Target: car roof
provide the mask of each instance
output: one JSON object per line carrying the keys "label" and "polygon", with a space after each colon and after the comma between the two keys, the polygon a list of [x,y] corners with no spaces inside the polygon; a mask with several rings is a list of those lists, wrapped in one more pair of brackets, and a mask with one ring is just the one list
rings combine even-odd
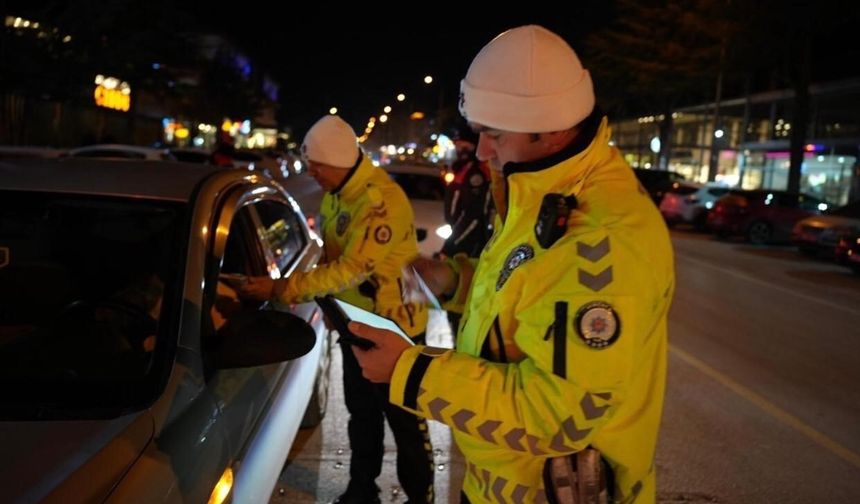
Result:
{"label": "car roof", "polygon": [[131,197],[180,201],[190,201],[196,187],[211,174],[225,169],[219,167],[167,161],[115,160],[84,158],[66,158],[59,160],[16,160],[0,161],[0,190],[33,191]]}
{"label": "car roof", "polygon": [[150,147],[121,144],[95,144],[69,150],[69,155],[73,156],[78,153],[82,153],[100,150],[108,150],[132,152],[142,154],[150,154],[166,152],[166,149],[161,149]]}

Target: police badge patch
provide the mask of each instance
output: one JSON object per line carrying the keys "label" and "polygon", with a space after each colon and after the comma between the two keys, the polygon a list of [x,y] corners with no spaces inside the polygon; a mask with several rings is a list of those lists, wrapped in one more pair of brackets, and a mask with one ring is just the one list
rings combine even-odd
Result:
{"label": "police badge patch", "polygon": [[513,249],[506,258],[505,263],[497,281],[496,290],[499,291],[503,286],[511,275],[512,271],[528,260],[534,257],[534,250],[530,245],[524,244]]}
{"label": "police badge patch", "polygon": [[350,216],[348,212],[343,212],[338,215],[336,225],[336,232],[338,236],[342,236],[344,233],[350,221]]}
{"label": "police badge patch", "polygon": [[602,349],[608,347],[618,339],[620,332],[620,323],[614,310],[609,304],[602,302],[592,302],[583,306],[578,310],[574,322],[574,329],[586,345],[595,349]]}
{"label": "police badge patch", "polygon": [[389,242],[391,238],[392,234],[391,228],[387,225],[381,225],[376,228],[374,232],[374,237],[377,243],[381,244],[385,244]]}

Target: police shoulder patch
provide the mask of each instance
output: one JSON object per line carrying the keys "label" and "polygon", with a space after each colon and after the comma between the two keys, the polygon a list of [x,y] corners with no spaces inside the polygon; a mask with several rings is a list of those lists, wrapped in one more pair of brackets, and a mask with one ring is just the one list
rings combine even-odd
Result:
{"label": "police shoulder patch", "polygon": [[385,244],[389,242],[391,238],[392,234],[391,228],[387,225],[383,224],[384,225],[377,226],[374,232],[374,238],[377,243],[381,244]]}
{"label": "police shoulder patch", "polygon": [[603,349],[613,344],[618,338],[620,334],[620,322],[612,306],[607,303],[597,301],[586,304],[579,309],[574,320],[574,329],[587,346],[597,349]]}
{"label": "police shoulder patch", "polygon": [[512,250],[507,257],[497,280],[496,289],[498,291],[502,288],[507,281],[513,271],[525,262],[533,258],[534,256],[534,250],[529,244],[522,244]]}

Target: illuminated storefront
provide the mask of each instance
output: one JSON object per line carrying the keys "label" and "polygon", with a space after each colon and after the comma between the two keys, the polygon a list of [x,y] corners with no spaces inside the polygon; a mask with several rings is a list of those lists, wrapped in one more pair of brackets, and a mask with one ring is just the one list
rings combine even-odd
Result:
{"label": "illuminated storefront", "polygon": [[[661,115],[614,121],[612,140],[631,166],[649,169],[667,169],[683,175],[690,180],[704,183],[710,179],[744,189],[769,189],[782,190],[787,188],[790,161],[789,148],[791,133],[795,125],[791,124],[794,96],[792,91],[784,89],[721,102],[718,119],[713,116],[717,109],[713,103],[677,109],[671,113],[671,141],[667,147],[660,145],[661,126],[665,129],[666,117]],[[800,190],[840,205],[860,198],[860,92],[860,78],[811,86],[810,122],[807,127],[807,141],[800,179]],[[667,159],[661,160],[661,146],[669,149]],[[711,155],[717,163],[711,176]]]}

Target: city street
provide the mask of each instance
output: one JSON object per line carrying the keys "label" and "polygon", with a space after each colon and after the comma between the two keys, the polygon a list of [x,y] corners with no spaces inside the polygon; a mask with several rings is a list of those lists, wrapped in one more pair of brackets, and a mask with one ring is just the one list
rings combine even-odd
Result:
{"label": "city street", "polygon": [[[800,256],[793,247],[755,247],[739,242],[720,242],[707,235],[673,231],[676,259],[677,289],[670,319],[669,383],[657,459],[660,503],[855,502],[860,493],[860,435],[857,423],[860,407],[860,280],[846,269]],[[330,502],[347,486],[349,454],[339,369],[339,354],[336,350],[328,415],[319,429],[301,432],[271,502]],[[430,421],[437,463],[437,502],[457,502],[463,463],[444,426]],[[378,480],[384,502],[405,502],[395,477],[395,447],[389,435],[382,477]],[[434,344],[451,344],[443,314],[435,314],[428,333]]]}

